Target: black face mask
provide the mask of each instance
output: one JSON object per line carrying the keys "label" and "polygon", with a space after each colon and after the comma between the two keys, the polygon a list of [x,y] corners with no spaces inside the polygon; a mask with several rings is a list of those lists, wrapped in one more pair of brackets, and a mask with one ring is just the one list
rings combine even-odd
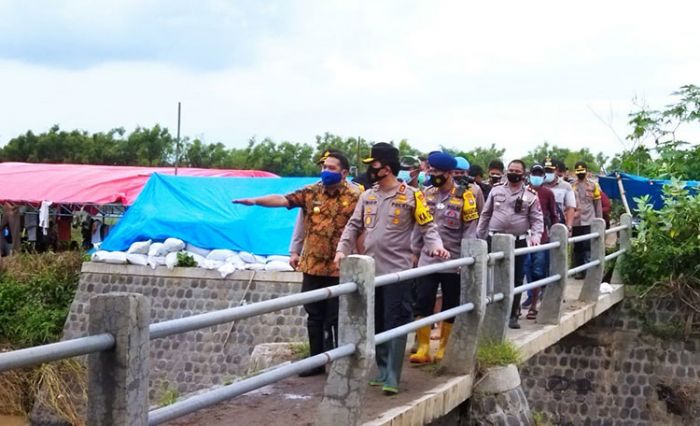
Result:
{"label": "black face mask", "polygon": [[492,175],[490,175],[490,179],[493,184],[496,184],[501,182],[502,176]]}
{"label": "black face mask", "polygon": [[584,180],[586,177],[587,173],[577,173],[576,176],[577,176],[579,180]]}
{"label": "black face mask", "polygon": [[508,173],[507,176],[508,181],[512,183],[516,183],[520,182],[523,178],[524,177],[520,174],[512,173]]}
{"label": "black face mask", "polygon": [[377,182],[378,182],[387,176],[388,175],[380,176],[378,175],[379,171],[381,171],[384,166],[378,167],[380,168],[376,168],[369,166],[366,173],[367,178],[371,185]]}
{"label": "black face mask", "polygon": [[439,187],[443,186],[446,182],[447,180],[444,176],[440,175],[431,175],[430,178],[430,185],[434,186],[435,187]]}
{"label": "black face mask", "polygon": [[474,177],[466,175],[456,178],[456,183],[459,185],[466,187],[475,182]]}

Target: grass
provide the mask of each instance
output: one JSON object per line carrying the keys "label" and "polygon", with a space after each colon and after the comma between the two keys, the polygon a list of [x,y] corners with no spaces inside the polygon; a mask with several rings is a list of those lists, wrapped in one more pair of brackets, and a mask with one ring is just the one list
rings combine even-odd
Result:
{"label": "grass", "polygon": [[158,404],[162,407],[170,405],[176,402],[179,396],[178,392],[175,388],[171,388],[166,382],[163,386],[163,390],[158,399]]}
{"label": "grass", "polygon": [[308,342],[300,342],[296,343],[291,343],[290,348],[295,359],[302,359],[308,357],[310,353],[310,347]]}
{"label": "grass", "polygon": [[517,348],[510,341],[505,341],[500,343],[490,342],[485,342],[479,345],[477,352],[477,369],[482,372],[491,367],[502,366],[513,364],[519,364],[521,357]]}

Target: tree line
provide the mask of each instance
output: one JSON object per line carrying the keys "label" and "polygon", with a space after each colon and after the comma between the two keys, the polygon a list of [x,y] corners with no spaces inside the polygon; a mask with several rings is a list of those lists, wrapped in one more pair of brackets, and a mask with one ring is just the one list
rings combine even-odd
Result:
{"label": "tree line", "polygon": [[[344,137],[326,132],[312,141],[298,142],[249,139],[245,147],[229,148],[221,142],[207,143],[199,139],[183,138],[176,150],[177,141],[167,128],[156,124],[152,128],[138,127],[128,134],[123,127],[104,132],[92,133],[81,130],[66,131],[55,125],[47,132],[36,134],[31,131],[11,139],[0,151],[0,161],[142,166],[174,166],[177,157],[177,164],[186,167],[266,170],[281,176],[313,176],[318,174],[317,158],[328,148],[340,149],[348,155],[351,164],[362,170],[360,159],[367,155],[373,142],[361,137]],[[694,85],[686,85],[672,93],[678,101],[658,110],[642,105],[629,115],[630,133],[624,139],[618,137],[623,149],[611,159],[602,153],[593,153],[587,148],[573,150],[544,142],[529,152],[523,159],[529,165],[549,157],[561,160],[570,168],[579,160],[586,161],[590,170],[598,172],[602,168],[661,178],[674,176],[683,179],[700,179],[700,145],[676,138],[679,127],[700,124],[700,88]],[[472,164],[477,164],[486,169],[489,162],[495,159],[504,160],[505,148],[491,144],[469,149],[441,146],[436,148],[464,157]],[[403,156],[427,154],[412,146],[405,138],[395,143]]]}

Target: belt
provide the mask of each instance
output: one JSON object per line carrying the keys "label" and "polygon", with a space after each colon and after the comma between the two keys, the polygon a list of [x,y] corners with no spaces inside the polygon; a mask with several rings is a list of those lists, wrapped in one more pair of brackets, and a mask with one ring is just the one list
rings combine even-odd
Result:
{"label": "belt", "polygon": [[[524,235],[514,235],[515,240],[524,240],[529,236],[526,234],[522,234]],[[500,232],[490,231],[489,230],[488,236],[491,237],[492,237]]]}

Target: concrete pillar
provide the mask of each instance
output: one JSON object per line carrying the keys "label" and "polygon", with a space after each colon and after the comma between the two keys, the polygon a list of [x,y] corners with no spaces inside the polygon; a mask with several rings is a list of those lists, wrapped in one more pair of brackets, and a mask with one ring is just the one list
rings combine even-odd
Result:
{"label": "concrete pillar", "polygon": [[600,285],[604,275],[605,261],[605,221],[597,217],[591,224],[591,233],[597,232],[600,236],[590,241],[590,261],[599,260],[599,265],[587,270],[584,283],[578,300],[589,303],[597,302],[600,294]]}
{"label": "concrete pillar", "polygon": [[474,385],[471,400],[470,424],[481,425],[535,425],[526,396],[522,388],[518,368],[512,364],[511,365],[488,368],[483,377]]}
{"label": "concrete pillar", "polygon": [[324,388],[324,395],[317,412],[316,425],[356,425],[361,423],[362,406],[368,386],[369,376],[373,364],[375,351],[374,332],[374,311],[375,289],[374,285],[375,269],[374,259],[368,256],[352,255],[342,260],[340,267],[340,282],[355,282],[358,286],[358,292],[340,297],[339,306],[338,343],[341,346],[352,342],[357,348],[353,356],[340,359],[333,363]]}
{"label": "concrete pillar", "polygon": [[470,312],[457,316],[455,320],[444,358],[441,366],[448,372],[456,374],[472,374],[475,368],[477,344],[486,309],[486,286],[488,262],[487,243],[482,240],[463,240],[461,248],[462,257],[475,257],[475,264],[461,268],[460,275],[461,285],[460,296],[460,305],[469,302],[474,303],[474,309]]}
{"label": "concrete pillar", "polygon": [[513,301],[514,279],[514,254],[515,240],[514,236],[505,234],[497,234],[492,237],[491,252],[504,252],[504,258],[501,260],[497,260],[493,268],[493,279],[494,293],[503,293],[505,298],[501,301],[492,303],[487,307],[482,327],[482,331],[479,341],[500,342],[504,340],[506,336],[507,326],[511,311]]}
{"label": "concrete pillar", "polygon": [[551,227],[549,234],[549,242],[560,242],[560,247],[550,250],[550,275],[559,274],[561,278],[558,281],[548,284],[544,292],[539,312],[537,316],[536,322],[540,324],[546,324],[555,325],[559,324],[564,296],[567,283],[568,261],[568,230],[566,226],[562,224],[556,224]]}
{"label": "concrete pillar", "polygon": [[[629,251],[631,248],[632,222],[632,216],[626,213],[623,213],[620,218],[620,225],[626,225],[628,228],[619,232],[618,236],[619,244],[619,249],[625,249]],[[616,258],[615,266],[611,280],[611,283],[619,284],[623,284],[620,269],[620,263],[622,259],[627,254],[623,254]]]}
{"label": "concrete pillar", "polygon": [[90,299],[89,324],[88,328],[89,334],[110,333],[115,336],[115,346],[112,350],[88,355],[88,400],[87,425],[147,425],[149,404],[148,395],[149,378],[148,373],[150,305],[148,301],[143,295],[131,293],[108,293],[94,296]]}

